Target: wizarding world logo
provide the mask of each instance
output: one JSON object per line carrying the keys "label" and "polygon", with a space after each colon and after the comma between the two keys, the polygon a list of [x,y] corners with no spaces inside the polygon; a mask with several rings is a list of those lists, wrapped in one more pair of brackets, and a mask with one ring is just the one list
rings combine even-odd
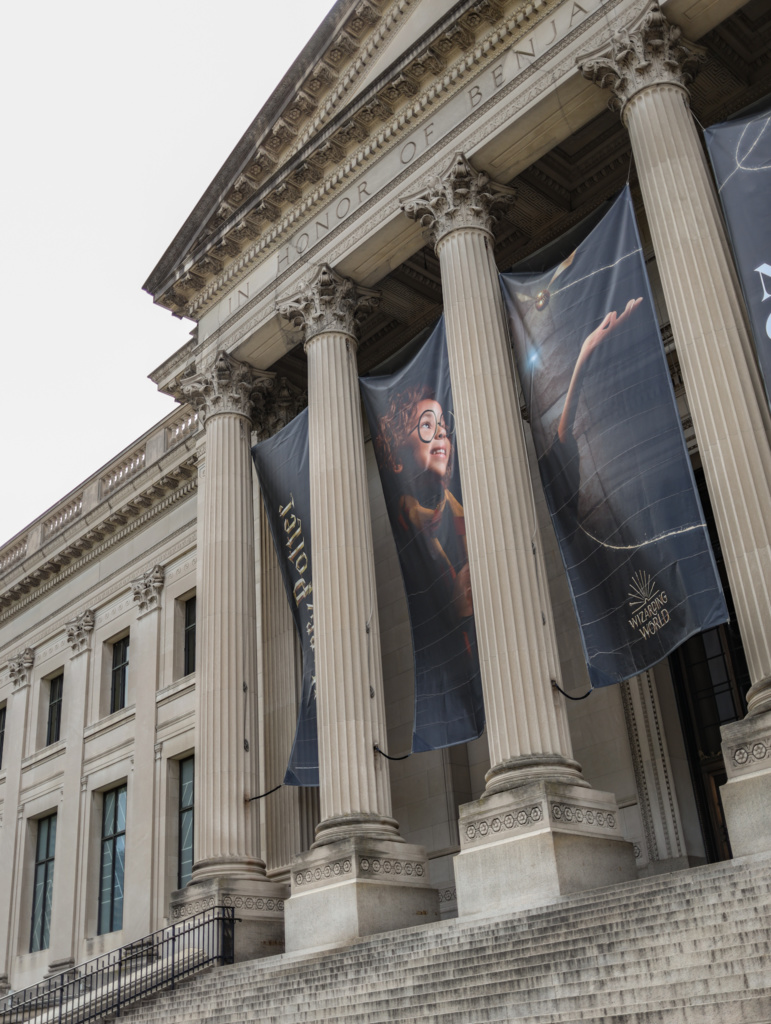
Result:
{"label": "wizarding world logo", "polygon": [[666,607],[668,600],[667,594],[657,586],[654,578],[647,572],[638,570],[633,574],[628,595],[629,605],[632,615],[628,620],[630,628],[637,630],[643,639],[649,639],[670,622],[670,614]]}

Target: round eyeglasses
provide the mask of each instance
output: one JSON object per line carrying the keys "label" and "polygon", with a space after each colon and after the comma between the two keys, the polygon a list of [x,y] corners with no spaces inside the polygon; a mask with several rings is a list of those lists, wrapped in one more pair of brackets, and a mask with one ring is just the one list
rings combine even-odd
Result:
{"label": "round eyeglasses", "polygon": [[434,411],[429,409],[424,411],[421,415],[418,423],[411,432],[417,431],[420,439],[424,443],[431,443],[440,432],[445,436],[452,436],[454,432],[454,418],[452,413],[448,414],[447,421],[444,416],[438,419]]}

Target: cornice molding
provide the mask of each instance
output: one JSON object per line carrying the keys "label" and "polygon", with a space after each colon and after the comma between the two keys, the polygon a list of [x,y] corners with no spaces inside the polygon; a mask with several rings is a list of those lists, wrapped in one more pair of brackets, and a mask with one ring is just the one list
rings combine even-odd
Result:
{"label": "cornice molding", "polygon": [[[436,38],[423,39],[386,80],[377,82],[344,111],[317,137],[300,154],[303,161],[313,160],[316,152],[322,153],[321,166],[328,164],[331,151],[335,169],[283,217],[280,210],[289,197],[284,193],[277,201],[272,194],[296,172],[298,156],[288,161],[261,190],[239,209],[236,220],[226,221],[218,233],[204,245],[206,252],[234,232],[241,232],[238,244],[241,253],[233,260],[207,265],[207,272],[199,275],[205,286],[199,289],[190,281],[179,292],[178,285],[200,256],[193,255],[154,299],[178,315],[199,319],[223,289],[231,287],[288,234],[312,218],[320,204],[342,190],[371,161],[399,143],[425,111],[464,88],[469,72],[477,73],[499,58],[505,47],[532,29],[559,4],[550,0],[535,0],[520,3],[509,17],[504,18],[501,4],[480,0],[470,0]],[[464,27],[463,20],[473,19],[475,28],[490,22],[491,28],[474,43],[474,32]],[[437,57],[438,49],[447,53],[461,49],[455,61]],[[368,124],[362,121],[362,111],[373,102],[375,106]],[[244,221],[252,221],[252,244],[243,249],[250,232]],[[363,143],[352,153],[347,152],[358,139]],[[437,40],[446,39],[446,46],[440,46]],[[497,22],[492,12],[501,13]]]}
{"label": "cornice molding", "polygon": [[[53,575],[43,581],[35,582],[34,573],[15,582],[10,589],[0,593],[0,624],[6,622],[20,611],[67,580],[71,578],[92,561],[101,557],[104,553],[174,505],[187,498],[196,491],[198,483],[197,474],[185,480],[175,491],[162,497],[165,491],[160,491],[154,503],[142,513],[139,507],[135,507],[135,517],[107,538],[91,545],[89,540],[89,550],[78,557],[65,552],[72,552],[83,544],[85,538],[72,540],[66,548],[51,559],[58,567]],[[86,536],[99,532],[97,528],[84,531]],[[185,462],[195,465],[196,456],[192,456]],[[184,462],[178,469],[188,469]],[[170,479],[170,473],[164,479]]]}

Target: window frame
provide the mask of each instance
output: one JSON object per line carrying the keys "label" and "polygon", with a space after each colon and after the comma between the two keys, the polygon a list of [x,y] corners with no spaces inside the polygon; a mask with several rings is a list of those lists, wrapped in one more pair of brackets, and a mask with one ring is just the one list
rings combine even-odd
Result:
{"label": "window frame", "polygon": [[[195,807],[195,754],[179,759],[178,764],[178,831],[177,854],[177,888],[182,889],[190,882],[194,860],[194,829]],[[186,852],[185,843],[186,836],[189,836],[189,858],[183,858]],[[185,766],[189,766],[190,776],[188,780],[185,779]],[[185,787],[189,782],[189,801],[186,801]],[[189,822],[189,831],[185,827]]]}
{"label": "window frame", "polygon": [[[50,948],[50,935],[57,823],[57,812],[37,819],[37,831],[35,843],[35,857],[32,882],[32,903],[30,925],[30,938],[29,953],[36,953]],[[38,903],[38,888],[42,876],[41,899]],[[41,851],[41,838],[44,839],[45,848]]]}
{"label": "window frame", "polygon": [[7,714],[7,704],[3,704],[0,708],[0,771],[3,771],[3,760],[5,741],[5,737]]}
{"label": "window frame", "polygon": [[[100,867],[98,885],[97,914],[97,934],[102,935],[121,930],[123,926],[124,895],[127,798],[127,783],[123,783],[103,793],[100,847]],[[104,885],[106,868],[109,868],[109,886]]]}
{"label": "window frame", "polygon": [[127,703],[130,639],[130,634],[128,633],[112,642],[112,663],[110,671],[110,698],[109,713],[112,714],[126,707]]}
{"label": "window frame", "polygon": [[194,593],[182,602],[184,607],[183,638],[183,676],[188,676],[196,671],[197,605],[196,601],[197,595]]}
{"label": "window frame", "polygon": [[61,737],[61,722],[64,674],[63,670],[48,680],[48,713],[45,745],[49,746],[59,741]]}

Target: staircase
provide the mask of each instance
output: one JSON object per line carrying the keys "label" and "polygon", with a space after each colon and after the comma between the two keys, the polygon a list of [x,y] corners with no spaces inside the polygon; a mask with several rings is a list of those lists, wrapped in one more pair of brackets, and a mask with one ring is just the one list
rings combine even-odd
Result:
{"label": "staircase", "polygon": [[287,955],[225,967],[192,980],[174,993],[161,995],[128,1011],[125,1020],[139,1024],[185,1024],[197,1021],[230,1024],[255,1021],[265,1024],[394,1024],[420,1021],[435,1024],[476,1024],[499,1021],[546,1024],[588,1021],[616,1024],[767,1024],[771,1021],[771,855],[711,865],[565,897],[550,906],[493,919],[445,921],[367,938],[330,951]]}

